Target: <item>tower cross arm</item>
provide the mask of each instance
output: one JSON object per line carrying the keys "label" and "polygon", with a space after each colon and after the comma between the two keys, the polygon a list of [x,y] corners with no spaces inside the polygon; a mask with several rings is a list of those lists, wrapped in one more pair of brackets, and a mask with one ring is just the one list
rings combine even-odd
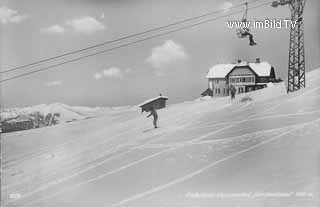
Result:
{"label": "tower cross arm", "polygon": [[276,0],[278,1],[273,1],[272,3],[272,7],[284,6],[285,5],[290,4],[288,5],[293,5],[295,1],[300,1],[298,0]]}
{"label": "tower cross arm", "polygon": [[294,10],[298,10],[302,9],[302,11],[306,3],[306,0],[275,0],[277,1],[273,1],[271,5],[272,7],[276,7],[280,6],[289,5],[290,9],[294,11]]}

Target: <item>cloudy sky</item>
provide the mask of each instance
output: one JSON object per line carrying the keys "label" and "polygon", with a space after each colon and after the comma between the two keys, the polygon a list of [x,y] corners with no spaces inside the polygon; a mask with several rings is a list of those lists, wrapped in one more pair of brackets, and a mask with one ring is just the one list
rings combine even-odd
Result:
{"label": "cloudy sky", "polygon": [[[238,59],[253,61],[258,57],[271,63],[277,69],[277,75],[286,79],[289,33],[288,29],[252,29],[258,46],[249,48],[247,39],[238,39],[235,32],[227,27],[226,20],[238,20],[243,14],[239,14],[185,30],[163,36],[137,44],[53,68],[49,70],[6,82],[1,84],[1,105],[7,107],[33,105],[43,103],[61,102],[72,105],[105,106],[130,105],[139,103],[160,93],[169,96],[170,103],[180,102],[197,98],[202,91],[207,87],[206,73],[213,64],[234,62]],[[124,36],[136,33],[184,19],[239,4],[243,0],[161,0],[9,0],[0,0],[0,13],[1,49],[0,53],[1,71],[53,56],[87,47]],[[306,5],[304,18],[305,22],[305,34],[307,71],[320,66],[320,12],[320,2],[316,0],[309,0]],[[288,7],[280,7],[275,9],[270,6],[266,6],[255,10],[250,10],[248,15],[250,20],[281,19],[289,18],[290,13]],[[71,57],[66,57],[56,61],[8,74],[2,75],[2,79],[67,60]],[[122,41],[109,46],[91,50],[72,57],[76,57],[130,42]],[[140,36],[144,38],[149,36]]]}

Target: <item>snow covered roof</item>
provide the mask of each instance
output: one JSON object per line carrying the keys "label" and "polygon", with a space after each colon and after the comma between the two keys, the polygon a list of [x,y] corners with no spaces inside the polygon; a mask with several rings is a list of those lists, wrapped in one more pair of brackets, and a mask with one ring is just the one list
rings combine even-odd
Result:
{"label": "snow covered roof", "polygon": [[162,98],[167,100],[169,98],[165,96],[160,95],[162,96],[159,96],[149,99],[138,105],[140,107],[142,107],[144,105],[154,101],[158,99],[161,99]]}
{"label": "snow covered roof", "polygon": [[250,68],[258,74],[256,75],[263,76],[270,76],[270,74],[272,66],[267,62],[263,62],[259,63],[249,63]]}
{"label": "snow covered roof", "polygon": [[226,75],[234,68],[235,64],[219,64],[214,66],[209,70],[209,71],[206,77],[207,78],[225,78]]}
{"label": "snow covered roof", "polygon": [[243,61],[242,62],[235,64],[219,64],[212,67],[209,71],[206,76],[206,78],[225,78],[228,73],[236,66],[249,66],[257,75],[262,76],[269,76],[271,71],[272,66],[267,62],[255,63],[250,63]]}

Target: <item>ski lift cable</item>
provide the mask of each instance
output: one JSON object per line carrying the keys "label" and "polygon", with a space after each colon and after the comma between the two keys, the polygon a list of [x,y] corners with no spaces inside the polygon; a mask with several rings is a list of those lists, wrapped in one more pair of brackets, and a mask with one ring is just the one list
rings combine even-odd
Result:
{"label": "ski lift cable", "polygon": [[[0,80],[0,84],[7,82],[11,80],[26,76],[43,71],[55,68],[56,67],[69,63],[81,60],[82,59],[111,51],[122,48],[152,39],[170,34],[176,32],[183,30],[185,30],[193,27],[207,23],[226,17],[241,13],[243,11],[237,11],[232,13],[225,15],[220,16],[203,21],[193,24],[182,27],[155,35],[134,41],[114,47],[100,51],[94,53],[79,57],[59,63],[49,66],[45,67],[29,72],[11,77],[6,79]],[[268,2],[257,5],[250,7],[250,9],[254,9],[271,4],[269,0]]]}
{"label": "ski lift cable", "polygon": [[[7,69],[0,71],[0,74],[8,73],[14,71],[37,65],[41,63],[44,63],[64,57],[68,56],[82,52],[99,47],[107,45],[113,43],[125,40],[131,38],[143,35],[149,33],[164,29],[184,23],[195,20],[200,19],[204,17],[210,16],[214,14],[220,13],[233,9],[243,6],[244,2],[231,7],[206,13],[201,15],[189,18],[182,20],[166,25],[158,27],[153,28],[145,31],[125,36],[112,40],[91,46],[77,50],[65,53],[55,56],[47,58],[27,64]],[[262,0],[253,0],[249,3],[253,3],[261,1]],[[248,2],[244,3],[247,4]]]}
{"label": "ski lift cable", "polygon": [[[76,58],[59,63],[49,66],[45,67],[26,73],[19,75],[14,76],[6,79],[0,80],[0,83],[6,82],[17,78],[29,75],[46,70],[52,69],[52,68],[76,61],[100,54],[115,50],[121,48],[125,47],[142,42],[148,40],[163,36],[169,34],[179,31],[183,30],[203,24],[217,20],[221,18],[222,18],[237,14],[242,12],[243,11],[239,11],[228,14],[220,16],[193,24],[182,27],[177,29],[171,30],[167,32],[162,33],[145,38],[141,39],[128,43],[114,47],[100,51],[90,54]],[[251,7],[250,9],[253,9],[261,7],[269,4],[270,2],[269,0],[268,2]]]}

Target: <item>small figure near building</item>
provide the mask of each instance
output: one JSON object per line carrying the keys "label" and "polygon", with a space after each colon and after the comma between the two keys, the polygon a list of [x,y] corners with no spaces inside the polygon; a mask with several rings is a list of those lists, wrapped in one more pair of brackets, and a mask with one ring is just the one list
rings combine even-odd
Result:
{"label": "small figure near building", "polygon": [[231,100],[234,100],[235,98],[236,89],[232,84],[230,87]]}

